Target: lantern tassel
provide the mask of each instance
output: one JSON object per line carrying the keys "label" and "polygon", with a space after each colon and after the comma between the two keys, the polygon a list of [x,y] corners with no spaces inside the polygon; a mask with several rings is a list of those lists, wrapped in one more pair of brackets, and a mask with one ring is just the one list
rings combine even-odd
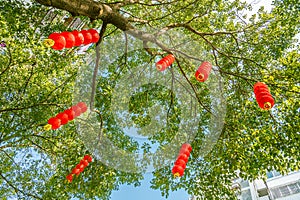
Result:
{"label": "lantern tassel", "polygon": [[45,39],[43,43],[46,47],[50,47],[54,46],[55,42],[54,40],[50,39]]}
{"label": "lantern tassel", "polygon": [[180,173],[178,172],[177,172],[173,175],[175,179],[176,178],[179,178],[180,177]]}
{"label": "lantern tassel", "polygon": [[264,104],[264,108],[265,110],[269,110],[272,106],[270,102],[265,102]]}
{"label": "lantern tassel", "polygon": [[51,124],[48,124],[44,126],[44,130],[47,131],[51,130],[52,126]]}

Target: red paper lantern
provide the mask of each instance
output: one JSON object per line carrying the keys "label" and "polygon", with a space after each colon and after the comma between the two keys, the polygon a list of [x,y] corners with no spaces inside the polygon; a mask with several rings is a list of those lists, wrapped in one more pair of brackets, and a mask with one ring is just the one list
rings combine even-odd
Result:
{"label": "red paper lantern", "polygon": [[190,155],[190,151],[187,149],[181,148],[179,153],[182,154],[188,155],[187,156],[188,158]]}
{"label": "red paper lantern", "polygon": [[84,30],[80,31],[82,34],[84,38],[84,40],[83,44],[86,45],[90,44],[92,42],[93,38],[92,34],[87,30]]}
{"label": "red paper lantern", "polygon": [[80,169],[75,167],[72,171],[72,174],[79,175],[80,173]]}
{"label": "red paper lantern", "polygon": [[253,87],[253,91],[254,91],[257,102],[260,108],[264,109],[265,110],[269,110],[273,107],[275,103],[274,99],[270,93],[270,92],[267,85],[261,82],[257,82]]}
{"label": "red paper lantern", "polygon": [[74,117],[77,117],[82,113],[80,107],[79,108],[76,104],[75,106],[72,106],[71,108],[74,112]]}
{"label": "red paper lantern", "polygon": [[66,42],[65,48],[72,48],[75,44],[75,39],[74,35],[70,32],[64,31],[66,32],[62,32],[61,35],[65,38]]}
{"label": "red paper lantern", "polygon": [[70,109],[66,109],[68,110],[65,110],[65,112],[68,116],[68,120],[70,121],[74,119],[75,118],[75,114],[74,110]]}
{"label": "red paper lantern", "polygon": [[84,161],[85,160],[89,162],[92,162],[92,157],[89,155],[85,155],[84,157]]}
{"label": "red paper lantern", "polygon": [[174,55],[170,54],[166,56],[160,60],[156,63],[156,67],[159,71],[163,71],[172,64],[175,60],[175,59]]}
{"label": "red paper lantern", "polygon": [[85,167],[86,167],[90,164],[89,163],[88,161],[83,159],[84,160],[79,161],[81,162],[79,163]]}
{"label": "red paper lantern", "polygon": [[66,44],[66,39],[59,33],[53,33],[49,35],[48,39],[47,39],[44,41],[45,45],[51,47],[56,50],[63,50],[61,49],[65,48]]}
{"label": "red paper lantern", "polygon": [[185,168],[181,167],[183,166],[178,165],[174,165],[173,169],[172,167],[172,172],[174,176],[174,178],[175,178],[183,176]]}
{"label": "red paper lantern", "polygon": [[77,102],[77,106],[80,108],[82,113],[86,112],[87,111],[87,107],[86,103],[82,102],[79,102],[78,104]]}
{"label": "red paper lantern", "polygon": [[180,159],[185,161],[185,163],[187,163],[189,158],[186,154],[182,154],[182,153],[178,155],[177,159]]}
{"label": "red paper lantern", "polygon": [[53,130],[58,129],[61,125],[61,120],[60,119],[56,117],[53,117],[48,120],[48,124],[51,125],[51,129]]}
{"label": "red paper lantern", "polygon": [[190,153],[192,150],[192,148],[190,144],[188,143],[184,143],[181,147],[181,149],[187,149]]}
{"label": "red paper lantern", "polygon": [[82,33],[76,30],[75,30],[71,32],[73,33],[71,34],[73,34],[75,39],[75,43],[74,46],[79,46],[83,44],[84,42],[84,37]]}
{"label": "red paper lantern", "polygon": [[198,69],[195,73],[195,76],[198,81],[203,82],[207,80],[211,71],[212,67],[212,64],[206,61],[204,62],[200,65]]}
{"label": "red paper lantern", "polygon": [[97,30],[93,29],[89,29],[88,31],[92,36],[92,43],[97,43],[99,41],[100,37],[100,36]]}
{"label": "red paper lantern", "polygon": [[64,112],[57,114],[57,116],[55,116],[61,120],[61,125],[63,125],[67,124],[69,120],[68,119],[68,115]]}
{"label": "red paper lantern", "polygon": [[66,176],[66,178],[69,182],[70,184],[72,182],[73,178],[73,174],[70,174]]}
{"label": "red paper lantern", "polygon": [[185,162],[185,161],[181,159],[177,159],[174,164],[174,165],[178,165],[185,169],[186,167],[186,163],[188,162]]}

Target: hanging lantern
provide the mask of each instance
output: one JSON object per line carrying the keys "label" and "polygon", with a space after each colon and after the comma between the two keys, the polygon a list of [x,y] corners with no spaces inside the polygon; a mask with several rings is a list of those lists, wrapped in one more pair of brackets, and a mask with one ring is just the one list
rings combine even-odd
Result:
{"label": "hanging lantern", "polygon": [[92,157],[89,155],[85,155],[84,157],[84,161],[85,160],[89,162],[92,162]]}
{"label": "hanging lantern", "polygon": [[274,99],[270,93],[269,89],[267,85],[261,82],[257,82],[253,87],[254,95],[255,93],[256,100],[260,108],[264,109],[265,110],[269,110],[273,107],[275,103]]}
{"label": "hanging lantern", "polygon": [[93,38],[91,33],[87,30],[83,30],[79,32],[82,33],[83,37],[84,37],[84,41],[83,44],[86,45],[90,44],[92,42]]}
{"label": "hanging lantern", "polygon": [[75,39],[75,43],[74,46],[79,46],[83,44],[84,42],[84,37],[82,33],[76,30],[75,30],[71,32],[73,33],[71,34],[73,34]]}
{"label": "hanging lantern", "polygon": [[66,180],[67,179],[69,183],[71,183],[73,179],[73,174],[70,174],[66,176]]}
{"label": "hanging lantern", "polygon": [[203,82],[207,80],[211,71],[212,67],[212,64],[206,61],[204,62],[200,65],[198,69],[195,73],[195,76],[198,81]]}
{"label": "hanging lantern", "polygon": [[65,110],[65,112],[68,116],[68,120],[70,121],[74,119],[75,115],[75,113],[72,109],[69,109]]}
{"label": "hanging lantern", "polygon": [[79,163],[85,167],[86,167],[90,164],[89,163],[87,160],[83,159],[80,161],[81,162]]}
{"label": "hanging lantern", "polygon": [[95,43],[97,43],[99,41],[100,37],[100,36],[97,30],[93,29],[89,29],[88,31],[92,36],[92,41],[90,42]]}
{"label": "hanging lantern", "polygon": [[80,107],[76,105],[72,106],[71,108],[74,112],[74,116],[75,118],[79,116],[80,116],[81,112],[82,114]]}
{"label": "hanging lantern", "polygon": [[179,154],[176,161],[175,160],[174,166],[172,170],[172,171],[174,178],[180,177],[183,176],[186,165],[188,161],[188,159],[192,150],[192,148],[190,144],[186,143],[182,145],[180,149]]}
{"label": "hanging lantern", "polygon": [[66,42],[65,48],[72,48],[75,44],[75,39],[74,35],[70,32],[64,31],[66,32],[62,32],[61,35],[65,38]]}
{"label": "hanging lantern", "polygon": [[48,39],[44,40],[44,45],[48,47],[51,47],[56,50],[63,50],[61,49],[65,48],[66,44],[66,40],[64,36],[63,36],[59,33],[53,33],[49,35]]}
{"label": "hanging lantern", "polygon": [[52,130],[50,129],[54,130],[58,129],[61,125],[61,121],[60,119],[56,117],[53,117],[48,120],[48,124],[43,128],[46,130]]}
{"label": "hanging lantern", "polygon": [[180,177],[184,175],[184,170],[186,169],[179,165],[174,165],[173,169],[172,167],[172,172],[174,176],[174,178]]}
{"label": "hanging lantern", "polygon": [[81,109],[82,114],[83,113],[87,111],[87,106],[84,102],[80,102],[78,104],[77,102],[77,106]]}
{"label": "hanging lantern", "polygon": [[69,120],[68,119],[68,115],[64,112],[60,113],[55,116],[60,119],[61,123],[61,125],[63,125],[67,124]]}
{"label": "hanging lantern", "polygon": [[174,55],[170,54],[160,60],[156,63],[156,67],[159,71],[163,71],[171,65],[175,60],[175,59]]}

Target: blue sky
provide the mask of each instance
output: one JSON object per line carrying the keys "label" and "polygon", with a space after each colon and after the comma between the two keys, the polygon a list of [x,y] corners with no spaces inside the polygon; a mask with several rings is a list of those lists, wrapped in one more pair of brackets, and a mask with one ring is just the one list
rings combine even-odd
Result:
{"label": "blue sky", "polygon": [[[119,190],[117,191],[113,191],[111,198],[111,200],[166,200],[166,198],[162,197],[160,191],[151,189],[150,186],[151,186],[150,181],[152,179],[152,175],[151,173],[147,173],[140,187],[129,186],[125,185],[120,186]],[[170,192],[170,194],[167,200],[188,200],[189,195],[183,190],[179,190],[174,192]]]}

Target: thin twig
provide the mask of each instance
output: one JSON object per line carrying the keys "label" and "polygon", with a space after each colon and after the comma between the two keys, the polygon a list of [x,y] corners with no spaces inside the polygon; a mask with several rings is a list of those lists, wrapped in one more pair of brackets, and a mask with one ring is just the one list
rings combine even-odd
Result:
{"label": "thin twig", "polygon": [[96,62],[93,75],[92,84],[92,89],[90,103],[90,110],[93,110],[94,105],[94,101],[96,88],[96,80],[99,67],[100,55],[100,46],[102,39],[107,27],[107,23],[104,21],[103,23],[99,34],[100,38],[96,45]]}

